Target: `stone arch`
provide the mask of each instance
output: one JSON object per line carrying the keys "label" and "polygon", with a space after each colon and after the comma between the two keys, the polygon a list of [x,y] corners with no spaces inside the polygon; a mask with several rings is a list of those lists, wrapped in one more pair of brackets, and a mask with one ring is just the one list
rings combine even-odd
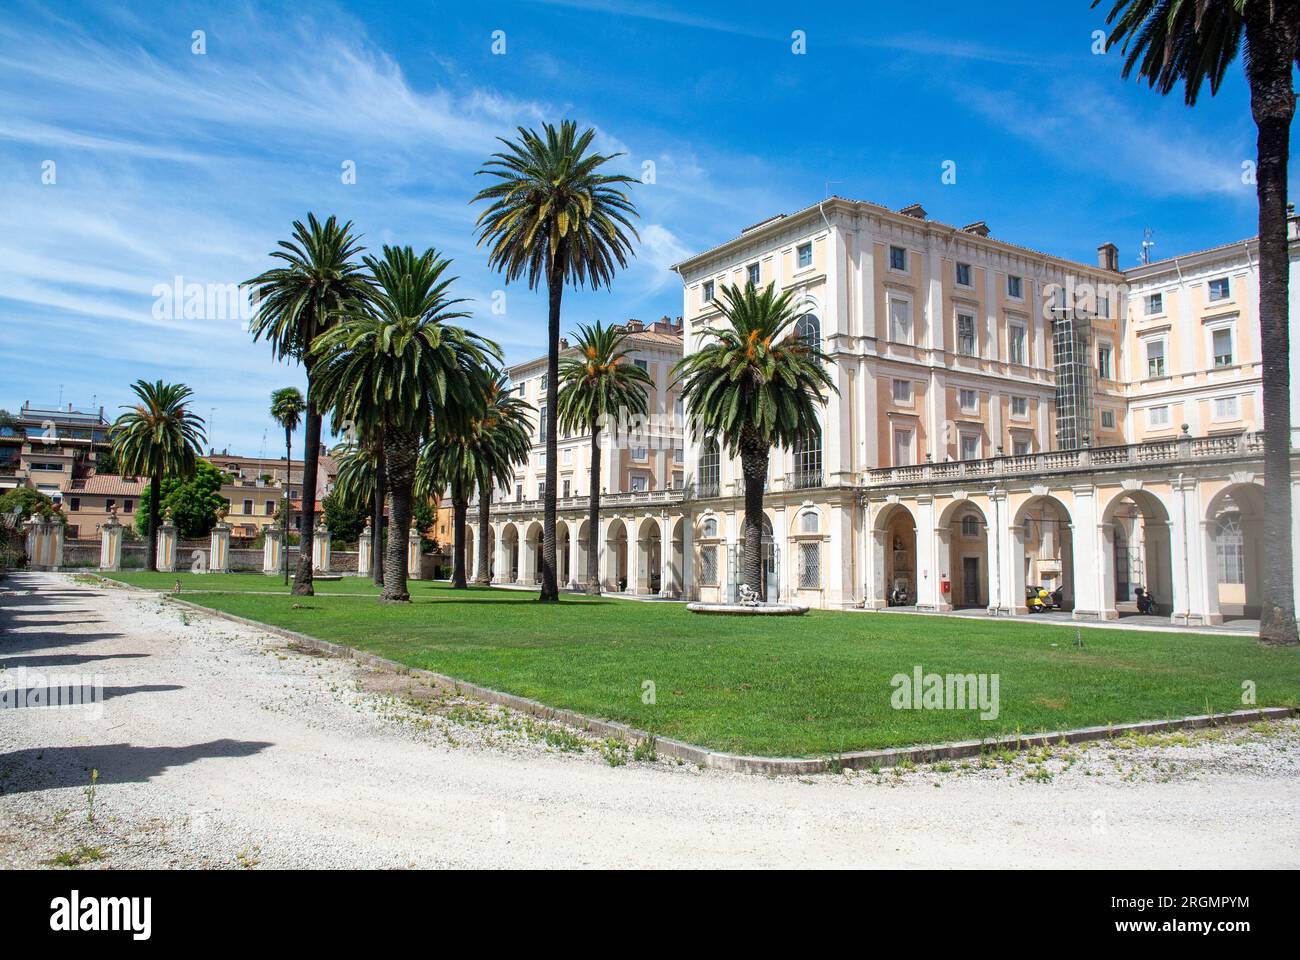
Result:
{"label": "stone arch", "polygon": [[1016,546],[1019,562],[1012,562],[1013,598],[1018,610],[1024,610],[1026,586],[1045,586],[1050,592],[1061,587],[1064,591],[1064,609],[1073,610],[1075,589],[1072,518],[1068,507],[1058,498],[1049,494],[1035,494],[1021,504],[1013,520],[1012,539]]}
{"label": "stone arch", "polygon": [[514,583],[519,580],[520,567],[522,558],[521,543],[521,536],[518,526],[512,522],[506,522],[501,529],[499,551],[499,565],[496,570],[495,577],[498,582]]}
{"label": "stone arch", "polygon": [[1102,578],[1102,603],[1103,617],[1137,614],[1135,590],[1140,587],[1149,591],[1156,600],[1158,614],[1167,616],[1173,609],[1173,587],[1170,511],[1163,499],[1154,492],[1137,486],[1129,486],[1115,492],[1102,509],[1101,520],[1103,573]]}
{"label": "stone arch", "polygon": [[[957,497],[946,505],[940,514],[935,531],[940,544],[937,554],[940,565],[940,603],[955,608],[987,608],[991,603],[990,588],[991,556],[989,546],[990,527],[985,511],[978,503],[966,497]],[[945,580],[949,586],[946,595],[942,589]]]}
{"label": "stone arch", "polygon": [[915,606],[918,596],[917,551],[917,525],[914,513],[901,502],[887,503],[875,516],[872,527],[873,572],[875,597],[880,606]]}
{"label": "stone arch", "polygon": [[605,563],[602,575],[606,589],[620,592],[626,590],[628,585],[628,562],[629,540],[628,526],[622,518],[614,517],[608,523],[605,534]]}
{"label": "stone arch", "polygon": [[1202,523],[1206,548],[1208,603],[1211,614],[1224,620],[1241,619],[1256,619],[1260,616],[1263,563],[1263,523],[1266,504],[1263,487],[1251,481],[1233,482],[1215,494],[1208,503]]}
{"label": "stone arch", "polygon": [[521,560],[519,568],[519,583],[534,585],[540,582],[544,529],[540,520],[533,520],[525,526],[521,544]]}

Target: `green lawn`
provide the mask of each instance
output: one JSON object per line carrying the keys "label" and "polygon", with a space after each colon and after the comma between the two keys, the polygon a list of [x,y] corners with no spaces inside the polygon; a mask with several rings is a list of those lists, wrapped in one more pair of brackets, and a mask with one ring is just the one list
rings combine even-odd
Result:
{"label": "green lawn", "polygon": [[[320,584],[321,596],[304,600],[234,591],[285,589],[275,578],[253,575],[182,575],[183,589],[230,591],[187,594],[196,603],[372,652],[408,664],[716,749],[764,755],[816,755],[868,748],[984,737],[1242,709],[1242,682],[1254,681],[1259,706],[1300,705],[1300,650],[1262,647],[1254,638],[1084,629],[1082,650],[1075,646],[1075,630],[1044,624],[898,615],[814,611],[801,618],[755,619],[693,616],[680,604],[566,597],[558,605],[541,606],[532,593],[484,589],[452,591],[444,583],[411,582],[413,605],[381,605],[372,598],[325,595],[375,590],[356,578]],[[918,665],[928,673],[992,673],[1000,676],[1000,716],[983,722],[975,711],[892,709],[890,679]],[[169,588],[176,575],[124,573],[117,578],[144,586]],[[656,703],[642,703],[643,682],[655,684]]]}

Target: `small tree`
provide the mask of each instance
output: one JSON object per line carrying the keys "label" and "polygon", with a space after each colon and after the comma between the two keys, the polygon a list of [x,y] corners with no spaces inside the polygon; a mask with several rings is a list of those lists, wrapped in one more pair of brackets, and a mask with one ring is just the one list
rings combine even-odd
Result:
{"label": "small tree", "polygon": [[[208,536],[216,523],[218,511],[229,506],[228,501],[219,494],[222,486],[229,481],[229,477],[205,459],[196,461],[195,472],[186,478],[170,477],[162,481],[159,514],[170,509],[179,536],[183,539],[198,539]],[[153,496],[151,488],[145,488],[135,518],[136,529],[143,537],[148,535],[149,517],[153,512]]]}

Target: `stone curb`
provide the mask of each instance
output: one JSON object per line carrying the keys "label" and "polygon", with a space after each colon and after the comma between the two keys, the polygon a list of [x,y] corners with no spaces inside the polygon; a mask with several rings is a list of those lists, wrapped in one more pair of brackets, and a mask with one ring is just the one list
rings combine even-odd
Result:
{"label": "stone curb", "polygon": [[438,686],[489,703],[507,707],[544,720],[555,721],[594,735],[623,739],[633,743],[654,738],[656,753],[708,768],[767,776],[816,774],[847,769],[871,769],[895,766],[902,762],[923,763],[968,758],[999,750],[1020,751],[1037,747],[1098,741],[1133,734],[1144,734],[1291,718],[1300,711],[1287,707],[1262,708],[1157,721],[1142,721],[1043,733],[854,752],[826,757],[798,758],[766,757],[725,753],[666,738],[618,722],[602,720],[422,669],[297,632],[210,608],[163,594],[167,602],[286,638],[296,645],[310,651],[353,660],[368,667],[430,680]]}

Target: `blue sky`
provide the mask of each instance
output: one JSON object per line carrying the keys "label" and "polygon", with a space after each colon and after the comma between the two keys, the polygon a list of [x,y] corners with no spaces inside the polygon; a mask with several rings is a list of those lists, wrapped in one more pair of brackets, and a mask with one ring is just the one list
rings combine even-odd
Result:
{"label": "blue sky", "polygon": [[[1084,0],[880,4],[530,2],[337,4],[61,4],[11,3],[0,29],[0,266],[0,407],[62,402],[117,410],[134,378],[182,380],[192,385],[217,447],[274,455],[280,441],[265,412],[271,389],[302,380],[299,369],[276,362],[236,319],[169,319],[153,315],[157,284],[237,284],[265,268],[269,251],[308,210],[353,219],[370,248],[393,242],[436,247],[454,259],[462,295],[474,299],[472,327],[500,342],[512,363],[544,349],[545,296],[511,284],[502,316],[489,312],[492,292],[503,288],[473,240],[475,169],[514,126],[568,117],[597,128],[602,150],[627,152],[617,165],[638,177],[646,160],[655,161],[656,183],[633,190],[641,213],[638,257],[608,291],[568,293],[564,323],[680,314],[682,295],[669,265],[775,213],[797,209],[833,193],[898,207],[919,200],[934,218],[957,224],[986,218],[997,237],[1091,262],[1101,241],[1118,242],[1124,266],[1135,262],[1144,226],[1153,228],[1160,257],[1254,234],[1254,191],[1241,182],[1241,164],[1254,156],[1254,131],[1239,63],[1219,95],[1193,109],[1120,78],[1120,55],[1090,52],[1104,17]],[[957,163],[957,184],[940,183],[945,160]],[[206,54],[191,52],[194,30],[205,31]],[[794,30],[805,31],[806,54],[791,52]],[[506,54],[492,54],[492,34],[505,31]],[[356,163],[356,183],[341,182],[344,162]],[[53,160],[55,183],[41,182]]]}

